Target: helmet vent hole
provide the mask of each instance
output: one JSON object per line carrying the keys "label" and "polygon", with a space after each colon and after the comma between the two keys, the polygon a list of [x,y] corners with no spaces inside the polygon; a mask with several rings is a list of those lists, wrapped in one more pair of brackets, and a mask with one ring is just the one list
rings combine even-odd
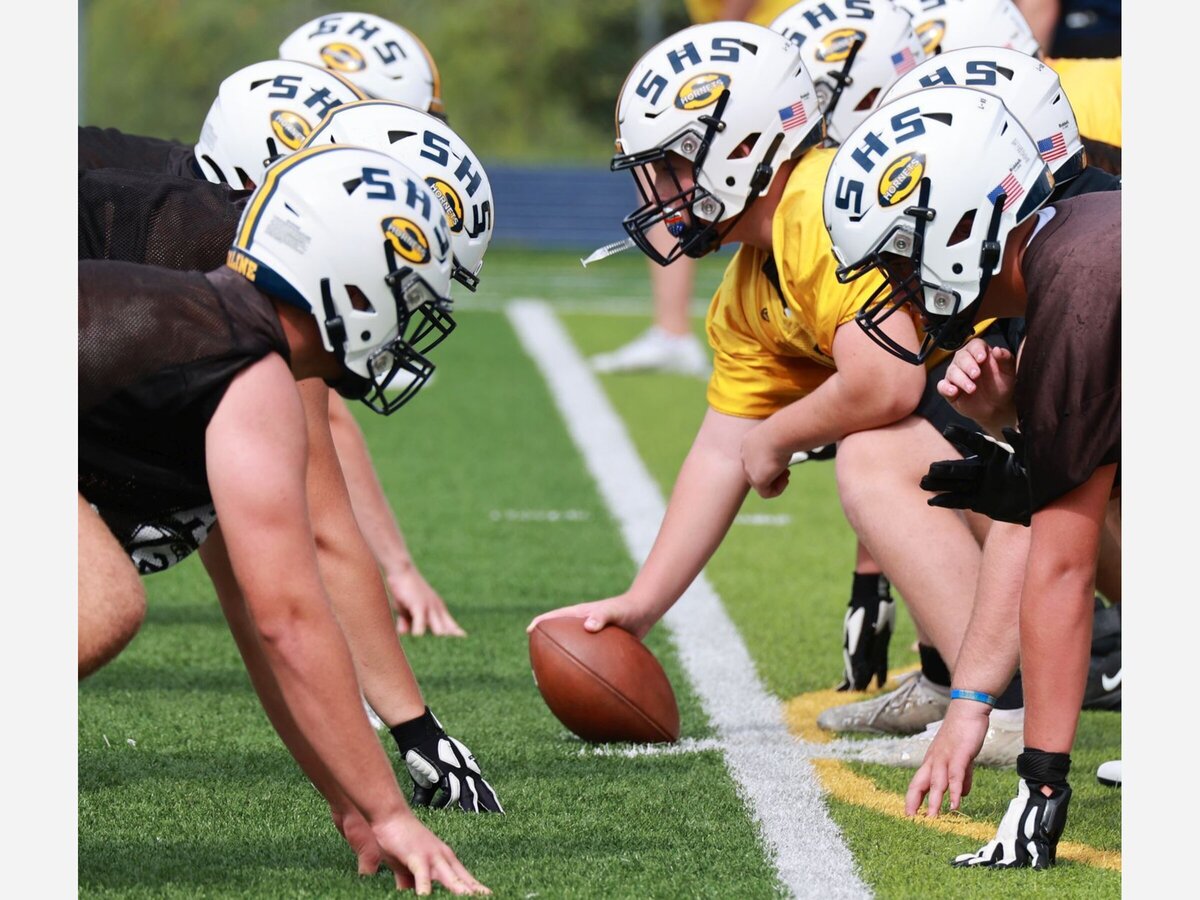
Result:
{"label": "helmet vent hole", "polygon": [[952,267],[952,271],[956,274],[961,274],[963,270],[962,264],[958,263],[954,263]]}
{"label": "helmet vent hole", "polygon": [[361,340],[364,342],[368,342],[371,337],[371,333],[368,331],[363,331],[361,334]]}
{"label": "helmet vent hole", "polygon": [[255,182],[249,176],[242,167],[235,167],[234,171],[239,178],[243,189],[248,190],[254,190],[256,186]]}
{"label": "helmet vent hole", "polygon": [[361,289],[353,285],[347,285],[346,290],[350,300],[351,304],[355,310],[362,312],[375,313],[376,311],[372,304]]}
{"label": "helmet vent hole", "polygon": [[877,87],[869,91],[857,105],[854,111],[863,111],[871,109],[874,105],[879,93],[879,88]]}
{"label": "helmet vent hole", "polygon": [[733,160],[745,158],[750,155],[762,134],[760,133],[753,133],[745,138],[730,153],[726,159]]}
{"label": "helmet vent hole", "polygon": [[388,130],[388,139],[390,144],[394,144],[406,138],[413,136],[416,132],[399,130]]}
{"label": "helmet vent hole", "polygon": [[730,176],[725,179],[726,186],[731,188],[735,186],[737,180],[731,176]]}
{"label": "helmet vent hole", "polygon": [[965,213],[959,221],[951,233],[946,246],[954,246],[968,239],[972,233],[976,212],[974,209]]}

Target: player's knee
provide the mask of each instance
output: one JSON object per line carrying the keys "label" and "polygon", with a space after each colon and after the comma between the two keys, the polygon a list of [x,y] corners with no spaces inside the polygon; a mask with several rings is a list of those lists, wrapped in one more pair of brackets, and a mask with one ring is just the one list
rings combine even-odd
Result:
{"label": "player's knee", "polygon": [[128,573],[114,573],[101,585],[91,585],[89,590],[81,592],[79,599],[78,625],[79,677],[83,679],[112,659],[130,642],[140,629],[146,614],[146,604],[144,588],[138,575],[130,565]]}

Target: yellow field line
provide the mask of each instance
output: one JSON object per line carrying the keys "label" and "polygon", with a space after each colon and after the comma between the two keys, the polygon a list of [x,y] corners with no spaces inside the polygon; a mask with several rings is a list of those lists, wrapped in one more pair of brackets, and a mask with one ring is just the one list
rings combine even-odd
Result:
{"label": "yellow field line", "polygon": [[[911,818],[905,817],[905,798],[901,795],[882,790],[872,781],[851,771],[845,763],[835,760],[814,759],[813,764],[825,790],[838,800],[921,826],[973,839],[982,845],[995,837],[995,823],[976,822],[962,812],[944,813],[934,820],[922,815]],[[801,695],[785,703],[785,715],[790,732],[810,743],[828,743],[832,736],[816,726],[817,715],[825,709],[848,701],[848,694],[828,690]],[[1104,851],[1076,842],[1063,841],[1058,844],[1057,852],[1058,858],[1115,871],[1121,871],[1121,854],[1117,851]],[[890,690],[895,685],[890,681],[885,687]]]}

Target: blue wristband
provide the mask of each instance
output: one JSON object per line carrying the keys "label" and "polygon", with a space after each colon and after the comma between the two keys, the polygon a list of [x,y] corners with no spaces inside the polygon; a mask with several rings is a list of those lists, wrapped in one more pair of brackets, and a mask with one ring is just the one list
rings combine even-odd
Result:
{"label": "blue wristband", "polygon": [[951,699],[963,699],[976,701],[984,703],[991,707],[996,706],[997,698],[987,693],[970,690],[952,689],[951,694]]}

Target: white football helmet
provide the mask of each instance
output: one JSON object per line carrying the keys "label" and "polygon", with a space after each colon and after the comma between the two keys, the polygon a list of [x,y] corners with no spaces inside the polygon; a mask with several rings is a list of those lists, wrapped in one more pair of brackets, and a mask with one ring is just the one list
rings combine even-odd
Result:
{"label": "white football helmet", "polygon": [[331,112],[309,139],[306,146],[334,143],[359,145],[387,153],[420,174],[439,196],[448,222],[453,253],[452,277],[474,292],[479,282],[478,274],[494,230],[494,200],[486,172],[466,143],[441,119],[396,102],[381,100],[366,100],[344,105]]}
{"label": "white football helmet", "polygon": [[[796,157],[824,138],[824,128],[814,86],[794,43],[768,28],[744,22],[720,21],[685,28],[651,48],[634,66],[620,91],[616,113],[617,140],[612,170],[630,170],[645,202],[622,222],[631,239],[652,259],[664,266],[682,254],[697,257],[715,249],[752,202],[769,187],[780,163]],[[661,221],[677,242],[665,254],[654,247],[648,232]],[[680,181],[681,173],[692,181],[686,188]]]}
{"label": "white football helmet", "polygon": [[[429,378],[434,368],[424,355],[454,328],[449,314],[450,238],[439,198],[419,175],[386,154],[362,148],[329,145],[301,150],[271,166],[243,212],[226,264],[270,295],[313,313],[325,347],[339,359],[346,373],[330,385],[350,399],[360,399],[377,412],[389,415],[410,399]],[[384,396],[391,381],[402,369],[412,377],[398,394]]]}
{"label": "white football helmet", "polygon": [[949,51],[932,58],[901,78],[889,88],[883,102],[929,87],[951,85],[972,87],[998,96],[1033,138],[1043,159],[1050,167],[1058,186],[1078,175],[1087,164],[1085,151],[1073,111],[1056,72],[1035,57],[1010,49],[987,47],[977,47]]}
{"label": "white football helmet", "polygon": [[928,56],[952,50],[975,46],[999,46],[1014,49],[1029,55],[1037,55],[1040,51],[1038,43],[1022,13],[1011,0],[895,0],[897,5],[912,15],[914,28]]}
{"label": "white football helmet", "polygon": [[412,32],[386,19],[366,13],[341,12],[321,16],[299,27],[282,42],[279,49],[280,58],[304,61],[335,71],[350,80],[370,97],[395,101],[444,117],[440,80],[437,67],[425,46]]}
{"label": "white football helmet", "polygon": [[878,105],[884,92],[898,78],[926,58],[909,16],[889,0],[803,0],[779,14],[770,27],[786,36],[800,47],[804,63],[814,81],[830,138],[839,143]]}
{"label": "white football helmet", "polygon": [[362,92],[333,72],[303,62],[276,60],[256,63],[241,69],[224,79],[204,121],[194,152],[199,167],[208,181],[229,184],[237,189],[252,188],[261,183],[267,166],[276,160],[299,149],[327,113],[340,104],[364,99]]}
{"label": "white football helmet", "polygon": [[[845,284],[876,268],[887,277],[858,314],[857,322],[876,343],[908,362],[922,363],[935,347],[954,350],[968,339],[988,282],[1002,262],[1007,235],[1048,200],[1054,181],[1033,140],[997,96],[965,87],[933,87],[893,100],[871,114],[839,148],[827,176],[823,200],[824,219],[839,264],[838,277]],[[909,302],[923,314],[926,335],[916,355],[892,340],[879,325]]]}

